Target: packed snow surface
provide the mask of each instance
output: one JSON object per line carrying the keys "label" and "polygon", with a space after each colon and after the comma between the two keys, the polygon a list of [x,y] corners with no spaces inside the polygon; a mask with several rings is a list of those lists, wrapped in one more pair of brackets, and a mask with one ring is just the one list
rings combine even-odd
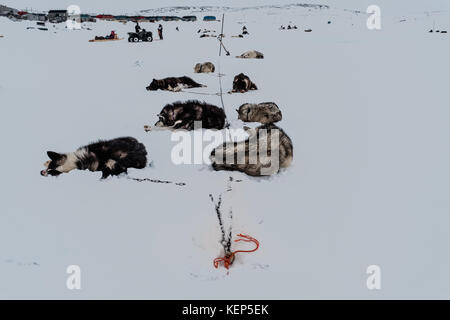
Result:
{"label": "packed snow surface", "polygon": [[[48,25],[49,31],[25,29],[35,23],[0,20],[0,80],[1,129],[0,298],[46,298],[244,299],[357,298],[450,298],[449,186],[450,177],[448,61],[450,35],[428,32],[434,25],[443,30],[450,28],[448,7],[433,13],[415,12],[383,16],[382,30],[367,30],[365,13],[335,8],[275,7],[225,11],[225,45],[232,55],[219,57],[219,43],[216,38],[199,38],[198,29],[220,30],[220,22],[164,22],[164,41],[128,44],[126,32],[135,30],[132,23],[99,22],[84,25],[82,30],[66,30],[64,24]],[[220,106],[218,72],[222,73],[223,91],[231,90],[233,77],[243,71],[260,89],[243,94],[224,95],[225,110],[232,128],[243,127],[235,111],[242,103],[276,102],[284,116],[279,124],[294,143],[294,160],[290,168],[268,178],[252,178],[237,172],[214,172],[208,164],[175,166],[170,157],[175,144],[169,131],[144,132],[143,125],[153,125],[164,104],[196,98]],[[187,183],[183,186],[134,181],[121,176],[100,181],[101,172],[75,171],[56,177],[40,177],[47,151],[68,152],[93,141],[131,135],[145,144],[152,165],[143,170],[129,169],[129,177],[158,179]],[[231,209],[233,233],[248,233],[262,244],[257,252],[239,255],[228,274],[224,268],[214,269],[212,260],[222,254],[218,221],[209,194],[216,198],[223,193],[223,212],[227,223]],[[144,90],[153,79],[186,75],[207,86],[178,93]],[[382,290],[371,291],[366,288],[367,266],[378,265],[382,271]],[[78,265],[81,269],[81,290],[67,290],[67,266]],[[194,74],[195,63],[210,61],[217,65],[215,74]],[[106,35],[113,29],[125,40],[101,43],[88,43],[97,35]],[[248,49],[263,52],[264,59],[234,59]],[[250,34],[243,39],[230,37],[239,33],[245,24]],[[222,10],[210,8],[202,14],[221,16]],[[157,24],[143,23],[142,27],[156,34]],[[289,24],[298,26],[298,30],[278,30]],[[249,248],[238,243],[235,248]]]}

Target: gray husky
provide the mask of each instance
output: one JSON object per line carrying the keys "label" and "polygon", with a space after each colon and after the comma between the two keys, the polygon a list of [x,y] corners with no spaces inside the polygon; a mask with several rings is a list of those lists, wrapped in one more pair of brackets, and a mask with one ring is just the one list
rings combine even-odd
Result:
{"label": "gray husky", "polygon": [[264,57],[264,55],[262,53],[255,50],[251,50],[244,53],[239,56],[236,56],[236,58],[253,59],[263,59]]}
{"label": "gray husky", "polygon": [[204,62],[206,63],[197,63],[194,68],[194,72],[197,73],[212,73],[215,71],[215,67],[213,63],[209,62]]}
{"label": "gray husky", "polygon": [[245,122],[258,122],[264,124],[270,123],[274,123],[282,120],[282,114],[280,110],[276,104],[272,102],[263,102],[265,103],[253,104],[247,103],[240,106],[238,110],[236,110],[238,113],[238,119],[239,119]]}
{"label": "gray husky", "polygon": [[257,176],[272,175],[278,173],[280,169],[289,167],[293,159],[293,148],[292,141],[282,129],[273,124],[267,124],[254,129],[246,128],[249,137],[245,141],[237,142],[226,142],[215,148],[212,152],[210,157],[214,170],[223,170],[240,171],[252,176]]}

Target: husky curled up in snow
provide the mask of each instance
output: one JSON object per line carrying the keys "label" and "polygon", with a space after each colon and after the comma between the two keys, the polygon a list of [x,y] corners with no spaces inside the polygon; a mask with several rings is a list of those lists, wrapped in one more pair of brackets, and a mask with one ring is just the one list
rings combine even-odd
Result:
{"label": "husky curled up in snow", "polygon": [[245,141],[235,142],[226,142],[214,149],[211,153],[210,157],[214,170],[223,170],[240,171],[252,176],[259,176],[270,175],[278,173],[280,169],[289,167],[293,158],[293,148],[292,141],[282,129],[273,124],[267,124],[254,129],[246,128],[249,137]]}
{"label": "husky curled up in snow", "polygon": [[236,58],[253,59],[263,59],[264,57],[264,55],[262,53],[255,50],[251,50],[244,53],[239,56],[236,56]]}
{"label": "husky curled up in snow", "polygon": [[245,122],[258,122],[264,124],[270,123],[274,123],[282,120],[282,114],[280,110],[276,104],[272,102],[263,102],[265,103],[253,104],[247,103],[240,106],[238,110],[236,110],[238,113],[238,119],[239,119]]}
{"label": "husky curled up in snow", "polygon": [[145,87],[149,91],[155,91],[159,89],[164,90],[176,92],[180,91],[186,88],[207,87],[203,85],[196,82],[192,79],[183,75],[182,77],[170,77],[159,80],[153,79],[149,86]]}
{"label": "husky curled up in snow", "polygon": [[168,127],[174,129],[194,130],[194,121],[202,121],[202,128],[207,129],[223,129],[225,125],[225,112],[219,107],[195,100],[190,100],[185,102],[176,102],[172,104],[167,104],[158,115],[159,121],[155,123],[155,127]]}
{"label": "husky curled up in snow", "polygon": [[74,152],[60,154],[56,152],[48,151],[47,154],[51,160],[47,161],[44,165],[46,169],[41,171],[41,176],[57,176],[63,173],[67,173],[74,169],[96,171],[101,171],[103,179],[111,175],[118,175],[122,173],[127,173],[127,168],[135,168],[140,169],[145,168],[147,161],[147,152],[145,146],[133,137],[122,137],[111,140],[103,141],[102,140],[79,148]]}
{"label": "husky curled up in snow", "polygon": [[249,79],[249,77],[242,73],[240,73],[234,77],[233,84],[233,88],[231,92],[239,92],[243,93],[248,91],[251,90],[257,90],[257,86]]}
{"label": "husky curled up in snow", "polygon": [[212,73],[215,71],[215,67],[213,63],[209,62],[204,62],[206,63],[197,63],[194,68],[194,72],[197,73]]}

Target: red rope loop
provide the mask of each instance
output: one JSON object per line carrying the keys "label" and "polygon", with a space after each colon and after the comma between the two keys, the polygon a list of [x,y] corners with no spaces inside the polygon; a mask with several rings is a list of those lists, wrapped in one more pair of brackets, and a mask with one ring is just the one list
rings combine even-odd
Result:
{"label": "red rope loop", "polygon": [[228,254],[227,254],[223,257],[219,257],[215,259],[214,258],[213,264],[215,268],[219,267],[220,262],[223,262],[225,268],[228,269],[232,264],[234,262],[235,256],[238,253],[246,253],[255,252],[259,247],[259,241],[252,237],[248,235],[240,234],[236,235],[241,238],[234,240],[234,242],[244,241],[245,242],[253,242],[256,246],[254,249],[250,250],[237,250]]}

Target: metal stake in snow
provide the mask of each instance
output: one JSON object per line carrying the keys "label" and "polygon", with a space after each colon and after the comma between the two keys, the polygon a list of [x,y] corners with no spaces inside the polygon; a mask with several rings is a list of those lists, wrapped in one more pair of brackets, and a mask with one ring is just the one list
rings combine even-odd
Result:
{"label": "metal stake in snow", "polygon": [[[222,218],[222,214],[220,208],[221,208],[222,200],[222,196],[220,195],[217,203],[215,203],[212,194],[209,194],[210,198],[214,205],[215,205],[215,209],[219,223],[220,228],[221,232],[221,243],[223,247],[225,255],[227,255],[231,254],[231,247],[232,229],[231,225],[227,236]],[[230,211],[230,216],[232,219],[232,214]]]}
{"label": "metal stake in snow", "polygon": [[224,25],[224,15],[223,13],[222,20],[221,32],[217,38],[218,39],[220,43],[219,52],[219,58],[221,55],[221,51],[223,46],[224,51],[225,51],[227,56],[231,55],[230,54],[228,50],[225,47],[222,40],[224,35],[223,33]]}
{"label": "metal stake in snow", "polygon": [[219,47],[219,58],[218,65],[219,73],[218,78],[219,76],[219,81],[220,93],[219,93],[221,101],[222,108],[225,114],[225,118],[226,123],[225,124],[225,128],[229,128],[230,125],[227,119],[228,119],[226,115],[224,103],[223,98],[223,94],[221,77],[222,77],[220,61],[221,54],[222,48],[222,46],[228,56],[230,55],[229,51],[227,51],[224,45],[222,40],[224,35],[223,33],[224,31],[224,13],[222,16],[222,21],[221,32],[217,38],[218,39],[220,44]]}
{"label": "metal stake in snow", "polygon": [[[253,249],[249,250],[241,250],[231,251],[232,239],[232,212],[230,209],[230,225],[229,230],[227,235],[222,217],[221,207],[222,203],[222,195],[220,195],[216,204],[213,197],[210,193],[210,198],[214,205],[215,205],[215,209],[219,223],[221,234],[221,243],[223,247],[224,251],[224,257],[219,257],[214,259],[213,264],[215,268],[218,268],[221,262],[227,270],[233,264],[235,257],[236,253],[247,253],[256,251],[259,247],[259,241],[249,235],[241,234],[236,235],[240,238],[234,240],[234,242],[238,242],[242,241],[247,242],[252,242],[257,246]],[[227,192],[231,191],[231,184],[229,185]],[[234,179],[231,176],[229,182],[231,183]]]}

